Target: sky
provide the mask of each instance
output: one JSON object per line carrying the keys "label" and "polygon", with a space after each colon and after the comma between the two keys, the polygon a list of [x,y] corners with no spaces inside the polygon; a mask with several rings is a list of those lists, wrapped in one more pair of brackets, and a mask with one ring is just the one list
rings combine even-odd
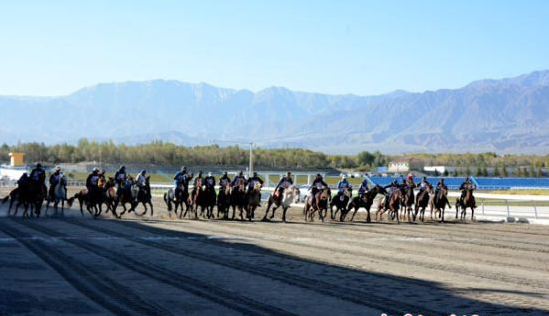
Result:
{"label": "sky", "polygon": [[126,1],[29,1],[0,1],[0,95],[56,96],[69,94],[83,87],[103,82],[113,82],[170,79],[196,83],[203,82],[222,87],[256,91],[273,86],[283,86],[292,90],[336,94],[375,95],[400,89],[417,92],[445,88],[458,88],[478,79],[511,77],[537,70],[549,70],[549,1],[522,0],[370,1],[203,0],[199,1],[138,0]]}

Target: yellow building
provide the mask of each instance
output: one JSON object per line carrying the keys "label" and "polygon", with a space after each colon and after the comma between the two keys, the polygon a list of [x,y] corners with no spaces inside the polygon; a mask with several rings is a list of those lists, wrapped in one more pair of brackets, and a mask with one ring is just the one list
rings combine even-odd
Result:
{"label": "yellow building", "polygon": [[26,154],[19,152],[11,152],[13,153],[9,153],[10,159],[10,166],[14,167],[23,166],[24,164],[24,155]]}

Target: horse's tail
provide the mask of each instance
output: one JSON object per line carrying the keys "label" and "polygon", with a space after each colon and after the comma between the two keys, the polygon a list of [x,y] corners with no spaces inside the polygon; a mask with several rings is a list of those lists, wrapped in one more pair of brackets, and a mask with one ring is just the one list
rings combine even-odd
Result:
{"label": "horse's tail", "polygon": [[163,195],[164,200],[167,205],[167,207],[168,211],[172,211],[172,205],[168,195],[168,193],[164,193],[164,197]]}
{"label": "horse's tail", "polygon": [[72,197],[68,199],[67,200],[69,208],[73,206],[72,205],[75,199],[75,197]]}
{"label": "horse's tail", "polygon": [[1,203],[4,204],[9,200],[10,196],[11,195],[7,195],[7,196],[3,198]]}

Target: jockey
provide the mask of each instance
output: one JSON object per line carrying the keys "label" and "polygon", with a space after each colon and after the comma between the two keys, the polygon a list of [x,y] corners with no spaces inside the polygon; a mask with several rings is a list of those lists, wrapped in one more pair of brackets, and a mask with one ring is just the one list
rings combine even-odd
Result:
{"label": "jockey", "polygon": [[126,172],[126,168],[125,166],[121,166],[119,170],[115,173],[114,178],[115,183],[120,187],[124,185],[126,181],[127,176]]}
{"label": "jockey", "polygon": [[438,201],[438,194],[440,190],[444,188],[445,189],[447,190],[447,187],[444,182],[444,178],[440,178],[435,189],[435,205]]}
{"label": "jockey", "polygon": [[[60,182],[62,174],[60,170],[61,170],[59,166],[57,166],[54,168],[54,172],[50,175],[49,181],[50,185],[49,193],[49,197],[52,198],[54,197],[54,193],[56,185]],[[65,190],[66,188],[66,183],[65,185]]]}
{"label": "jockey", "polygon": [[94,167],[92,171],[88,176],[86,180],[86,187],[90,193],[90,195],[94,196],[97,194],[99,175],[99,169],[95,167]]}
{"label": "jockey", "polygon": [[45,171],[40,163],[37,163],[35,168],[31,171],[30,178],[30,179],[33,183],[37,183],[40,181],[40,177],[43,176],[44,176],[45,179]]}
{"label": "jockey", "polygon": [[243,171],[240,171],[238,175],[236,176],[235,177],[231,183],[232,188],[233,187],[237,186],[238,183],[240,179],[243,179],[245,183],[246,182],[245,175],[244,177]]}
{"label": "jockey", "polygon": [[291,176],[291,172],[287,170],[286,176],[282,177],[277,185],[274,190],[274,197],[278,198],[282,198],[282,194],[286,188],[287,188],[292,185],[293,185],[293,180]]}
{"label": "jockey", "polygon": [[212,172],[208,172],[208,173],[207,177],[204,178],[204,182],[207,188],[212,189],[216,188],[215,187],[215,179],[212,174]]}
{"label": "jockey", "polygon": [[385,208],[387,208],[388,207],[390,198],[394,191],[400,189],[401,185],[399,185],[397,180],[395,179],[389,184],[383,187],[384,189],[389,189],[387,190],[386,190],[385,203]]}
{"label": "jockey", "polygon": [[181,184],[182,185],[186,185],[187,175],[187,170],[185,166],[182,166],[180,170],[174,177],[175,192],[175,196],[178,196],[180,192],[179,193]]}
{"label": "jockey", "polygon": [[[202,171],[199,171],[199,172],[195,179],[194,180],[193,184],[195,189],[202,189],[197,186],[202,186],[204,183],[202,175]],[[200,181],[200,185],[199,184],[199,179]]]}
{"label": "jockey", "polygon": [[420,192],[425,191],[430,184],[427,179],[426,177],[423,177],[419,185],[419,190]]}
{"label": "jockey", "polygon": [[25,187],[26,185],[30,183],[30,178],[27,172],[26,172],[22,174],[22,175],[17,182],[19,188]]}
{"label": "jockey", "polygon": [[254,188],[256,182],[259,182],[261,185],[262,186],[264,182],[258,175],[257,172],[254,172],[252,177],[248,179],[246,184],[248,188],[248,192],[251,192]]}
{"label": "jockey", "polygon": [[226,186],[231,184],[231,180],[228,176],[228,173],[225,171],[222,176],[219,180],[219,185],[222,189],[226,188]]}
{"label": "jockey", "polygon": [[408,174],[404,182],[406,186],[406,188],[413,189],[416,187],[416,183],[415,185],[413,174],[409,173],[411,174]]}
{"label": "jockey", "polygon": [[367,175],[364,175],[363,180],[358,190],[358,194],[360,198],[364,198],[362,197],[369,191],[368,186],[368,179]]}
{"label": "jockey", "polygon": [[146,179],[146,170],[143,170],[137,175],[136,180],[136,185],[140,188],[141,188],[145,185]]}
{"label": "jockey", "polygon": [[328,187],[327,183],[323,180],[323,178],[321,174],[317,174],[315,179],[311,185],[309,189],[311,190],[312,198],[312,203],[314,204],[316,201],[316,194],[324,187]]}
{"label": "jockey", "polygon": [[337,184],[338,191],[337,196],[340,197],[341,200],[343,200],[343,193],[345,189],[350,190],[348,191],[352,192],[352,187],[351,185],[344,174],[341,174],[341,179]]}
{"label": "jockey", "polygon": [[469,177],[466,177],[461,185],[459,189],[461,190],[460,202],[462,203],[465,197],[467,189],[471,189],[474,190],[475,188],[474,184],[471,181]]}

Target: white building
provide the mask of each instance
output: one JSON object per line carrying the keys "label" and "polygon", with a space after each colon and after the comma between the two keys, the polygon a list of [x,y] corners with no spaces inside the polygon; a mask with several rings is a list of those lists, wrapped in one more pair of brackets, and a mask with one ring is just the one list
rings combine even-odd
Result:
{"label": "white building", "polygon": [[388,167],[388,171],[394,173],[405,173],[409,171],[410,169],[410,164],[408,160],[404,159],[398,159],[390,162],[389,161]]}

